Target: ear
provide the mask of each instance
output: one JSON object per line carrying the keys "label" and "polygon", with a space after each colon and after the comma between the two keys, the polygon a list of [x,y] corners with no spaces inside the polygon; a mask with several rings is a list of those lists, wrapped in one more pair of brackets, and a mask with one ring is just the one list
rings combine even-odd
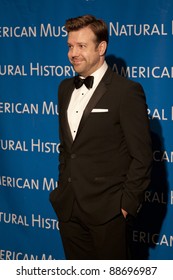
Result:
{"label": "ear", "polygon": [[99,45],[98,47],[99,49],[100,56],[103,56],[105,54],[107,47],[107,42],[106,41],[102,41]]}

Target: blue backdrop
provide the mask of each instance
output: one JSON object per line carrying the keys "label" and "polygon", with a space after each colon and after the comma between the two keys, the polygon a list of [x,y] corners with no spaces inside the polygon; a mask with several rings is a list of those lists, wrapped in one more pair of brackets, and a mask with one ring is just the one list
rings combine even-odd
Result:
{"label": "blue backdrop", "polygon": [[133,233],[133,245],[136,259],[173,259],[173,174],[172,170],[173,160],[173,148],[172,144],[173,126],[173,53],[172,49],[173,37],[173,0],[138,1],[94,0],[67,0],[63,1],[53,0],[0,0],[0,259],[5,260],[26,259],[64,259],[63,249],[59,233],[56,216],[49,202],[49,194],[56,186],[58,175],[58,156],[59,152],[57,90],[61,80],[75,75],[74,71],[67,58],[67,34],[64,28],[65,19],[89,13],[104,19],[107,23],[109,28],[110,41],[107,54],[107,61],[118,74],[126,76],[141,83],[146,93],[153,145],[153,156],[154,164],[151,187],[145,193],[145,205],[138,218],[138,222]]}

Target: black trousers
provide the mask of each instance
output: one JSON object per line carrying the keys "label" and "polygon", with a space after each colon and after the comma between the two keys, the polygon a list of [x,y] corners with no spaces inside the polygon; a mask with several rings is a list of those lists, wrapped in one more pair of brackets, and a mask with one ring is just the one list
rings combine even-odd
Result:
{"label": "black trousers", "polygon": [[71,218],[68,222],[59,222],[59,227],[63,245],[66,259],[71,260],[125,260],[130,259],[129,248],[129,241],[130,235],[128,224],[126,220],[122,214],[120,214],[104,224],[100,225],[91,225],[84,223],[80,217],[80,211],[75,203],[73,214]]}

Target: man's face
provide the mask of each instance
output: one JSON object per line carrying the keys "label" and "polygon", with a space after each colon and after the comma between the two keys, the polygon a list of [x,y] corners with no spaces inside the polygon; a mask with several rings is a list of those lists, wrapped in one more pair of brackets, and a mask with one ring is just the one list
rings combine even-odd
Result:
{"label": "man's face", "polygon": [[68,44],[69,48],[68,55],[69,60],[72,64],[76,72],[80,75],[86,77],[88,76],[98,69],[102,64],[104,60],[103,52],[102,50],[101,43],[98,45],[96,41],[96,37],[92,30],[88,27],[86,27],[77,31],[73,31],[69,32],[68,37]]}

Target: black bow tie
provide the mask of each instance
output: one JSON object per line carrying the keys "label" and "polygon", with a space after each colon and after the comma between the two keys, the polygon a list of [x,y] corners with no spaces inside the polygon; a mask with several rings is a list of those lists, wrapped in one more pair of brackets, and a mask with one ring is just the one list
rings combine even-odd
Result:
{"label": "black bow tie", "polygon": [[92,88],[94,80],[94,77],[92,76],[88,76],[87,78],[83,79],[78,76],[76,76],[74,81],[76,89],[80,88],[84,83],[85,85],[88,89]]}

